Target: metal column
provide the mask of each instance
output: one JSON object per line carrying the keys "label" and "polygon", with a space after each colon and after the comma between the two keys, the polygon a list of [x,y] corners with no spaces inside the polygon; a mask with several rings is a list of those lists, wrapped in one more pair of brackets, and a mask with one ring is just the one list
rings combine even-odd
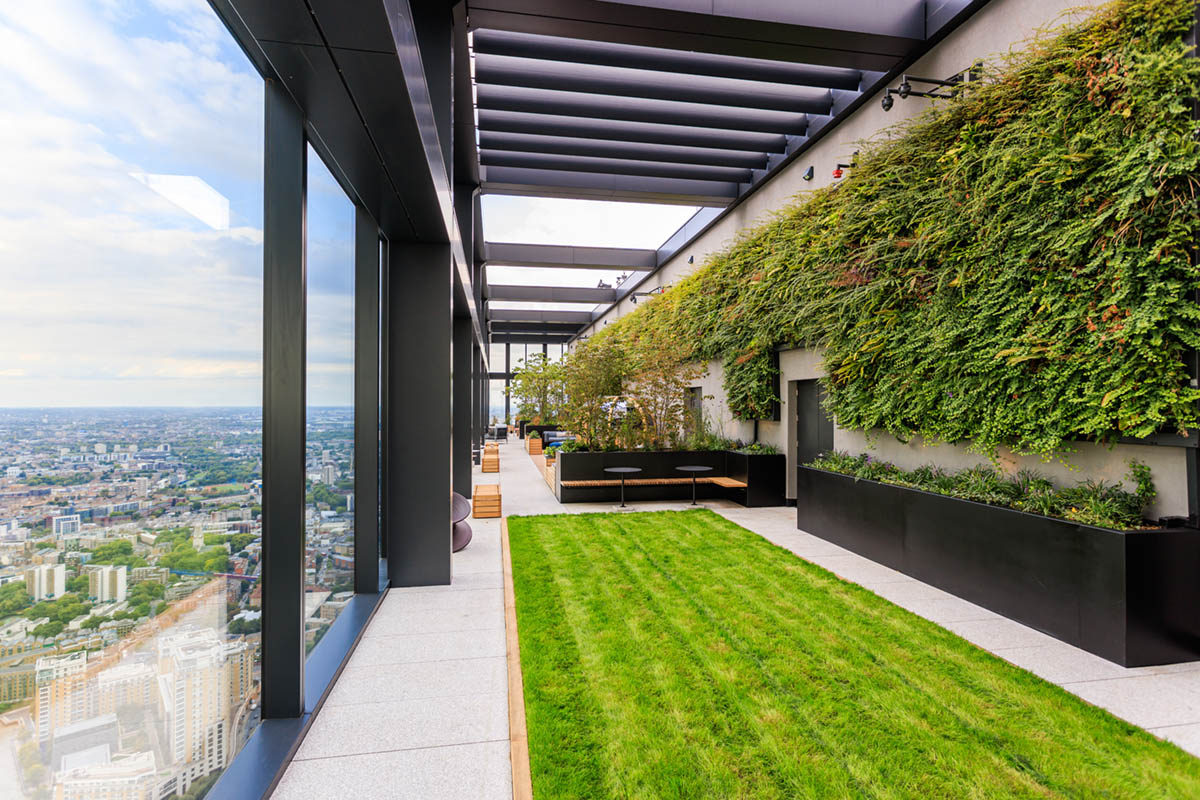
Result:
{"label": "metal column", "polygon": [[303,114],[276,80],[266,80],[265,99],[264,208],[264,344],[262,539],[262,718],[298,717],[304,710],[304,674],[305,436],[306,286],[305,235],[306,152]]}
{"label": "metal column", "polygon": [[355,591],[361,593],[377,593],[380,589],[379,559],[380,439],[380,300],[380,238],[377,223],[363,208],[357,206],[355,226],[355,332],[354,461],[355,483],[354,539]]}
{"label": "metal column", "polygon": [[387,506],[386,529],[389,578],[393,586],[437,585],[450,583],[451,551],[451,371],[453,286],[451,250],[449,244],[390,242],[388,249],[388,426],[385,432],[387,455]]}
{"label": "metal column", "polygon": [[472,421],[474,387],[472,366],[474,357],[473,327],[470,317],[453,319],[453,368],[452,372],[453,390],[453,420],[452,441],[453,485],[454,491],[468,498],[472,497],[472,451],[474,436]]}

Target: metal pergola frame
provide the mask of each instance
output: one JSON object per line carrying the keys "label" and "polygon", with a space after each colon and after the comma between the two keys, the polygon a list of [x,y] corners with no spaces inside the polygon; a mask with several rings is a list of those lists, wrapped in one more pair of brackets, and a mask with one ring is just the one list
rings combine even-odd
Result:
{"label": "metal pergola frame", "polygon": [[[891,75],[904,68],[988,0],[897,0],[881,13],[878,1],[718,0],[706,11],[683,11],[671,0],[209,0],[266,82],[265,122],[262,723],[214,786],[214,796],[263,796],[271,791],[389,586],[444,584],[450,581],[450,493],[470,494],[472,451],[480,447],[488,419],[489,379],[511,375],[511,347],[564,346],[607,307],[636,289],[638,278],[610,287],[525,286],[486,279],[489,266],[605,270],[645,277],[838,123]],[[355,207],[355,461],[357,475],[355,597],[306,659],[304,650],[304,494],[306,149],[311,144]],[[483,241],[480,195],[488,193],[684,204],[702,209],[659,249],[596,248]],[[598,311],[495,307],[502,304],[579,303]],[[505,364],[488,363],[492,343],[504,346]]]}
{"label": "metal pergola frame", "polygon": [[[839,4],[754,2],[715,4],[706,12],[654,0],[467,0],[457,24],[471,33],[473,59],[457,60],[457,81],[475,86],[474,147],[459,148],[457,158],[478,178],[481,193],[680,204],[702,207],[700,212],[657,252],[645,251],[637,264],[595,256],[555,255],[544,245],[490,242],[483,247],[485,298],[523,302],[591,302],[591,295],[552,283],[518,290],[486,278],[486,266],[585,267],[636,272],[641,276],[600,297],[594,319],[630,293],[681,246],[806,149],[861,102],[987,1],[895,2],[884,8],[872,0],[848,0]],[[511,307],[485,309],[486,321],[514,321]],[[591,322],[579,314],[580,332]]]}

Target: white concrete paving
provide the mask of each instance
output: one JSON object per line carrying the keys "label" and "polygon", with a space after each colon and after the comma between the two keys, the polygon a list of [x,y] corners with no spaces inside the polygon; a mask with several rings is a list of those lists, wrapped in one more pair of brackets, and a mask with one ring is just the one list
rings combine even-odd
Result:
{"label": "white concrete paving", "polygon": [[[278,799],[330,797],[512,800],[508,742],[507,691],[499,520],[470,520],[475,536],[468,549],[454,556],[451,586],[391,589],[273,796]],[[960,635],[980,647],[1200,756],[1200,662],[1167,666],[1125,669],[797,529],[794,508],[747,509],[726,501],[705,501],[703,505],[778,545]],[[501,445],[500,474],[475,473],[475,483],[501,483],[504,516],[620,511],[614,504],[559,504],[517,439]],[[624,509],[629,512],[689,508],[687,502],[638,502]]]}
{"label": "white concrete paving", "polygon": [[[391,589],[318,715],[272,797],[279,800],[343,797],[359,800],[391,799],[448,800],[510,800],[512,795],[507,702],[507,670],[499,519],[470,519],[475,537],[465,550],[452,556],[452,581],[449,586]],[[497,482],[494,475],[483,475],[475,468],[476,483]],[[504,461],[529,457],[511,446]]]}

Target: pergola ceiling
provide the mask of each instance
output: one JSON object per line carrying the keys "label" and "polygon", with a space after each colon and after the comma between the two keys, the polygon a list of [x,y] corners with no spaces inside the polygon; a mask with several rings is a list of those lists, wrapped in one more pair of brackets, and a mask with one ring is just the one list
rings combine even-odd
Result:
{"label": "pergola ceiling", "polygon": [[[950,23],[957,24],[985,0],[624,0],[467,0],[465,22],[472,35],[475,119],[458,118],[460,131],[473,122],[477,149],[470,167],[484,193],[678,204],[722,209],[737,201],[866,93],[915,57]],[[581,303],[579,311],[496,308],[487,314],[493,334],[563,337],[565,324],[578,331],[636,286],[636,279],[594,290],[554,286],[487,286],[486,295],[494,300]],[[483,254],[487,265],[652,272],[670,253],[668,247],[655,251],[486,243]],[[514,324],[525,326],[520,331],[496,327]]]}

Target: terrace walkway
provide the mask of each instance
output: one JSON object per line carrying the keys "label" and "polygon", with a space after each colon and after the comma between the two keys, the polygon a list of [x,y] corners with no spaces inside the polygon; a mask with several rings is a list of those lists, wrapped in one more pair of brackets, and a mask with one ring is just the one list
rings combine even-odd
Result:
{"label": "terrace walkway", "polygon": [[[452,586],[391,590],[273,795],[278,799],[342,796],[362,800],[401,798],[505,800],[512,796],[509,754],[504,620],[499,520],[470,520],[476,536],[468,549],[454,556]],[[981,647],[1200,756],[1200,662],[1161,667],[1125,669],[796,529],[794,508],[748,509],[723,501],[706,501],[703,505],[776,544],[954,632]],[[475,474],[476,483],[501,483],[505,515],[617,511],[612,504],[558,504],[518,440],[501,445],[500,474]],[[687,508],[686,503],[638,503],[627,511]]]}

